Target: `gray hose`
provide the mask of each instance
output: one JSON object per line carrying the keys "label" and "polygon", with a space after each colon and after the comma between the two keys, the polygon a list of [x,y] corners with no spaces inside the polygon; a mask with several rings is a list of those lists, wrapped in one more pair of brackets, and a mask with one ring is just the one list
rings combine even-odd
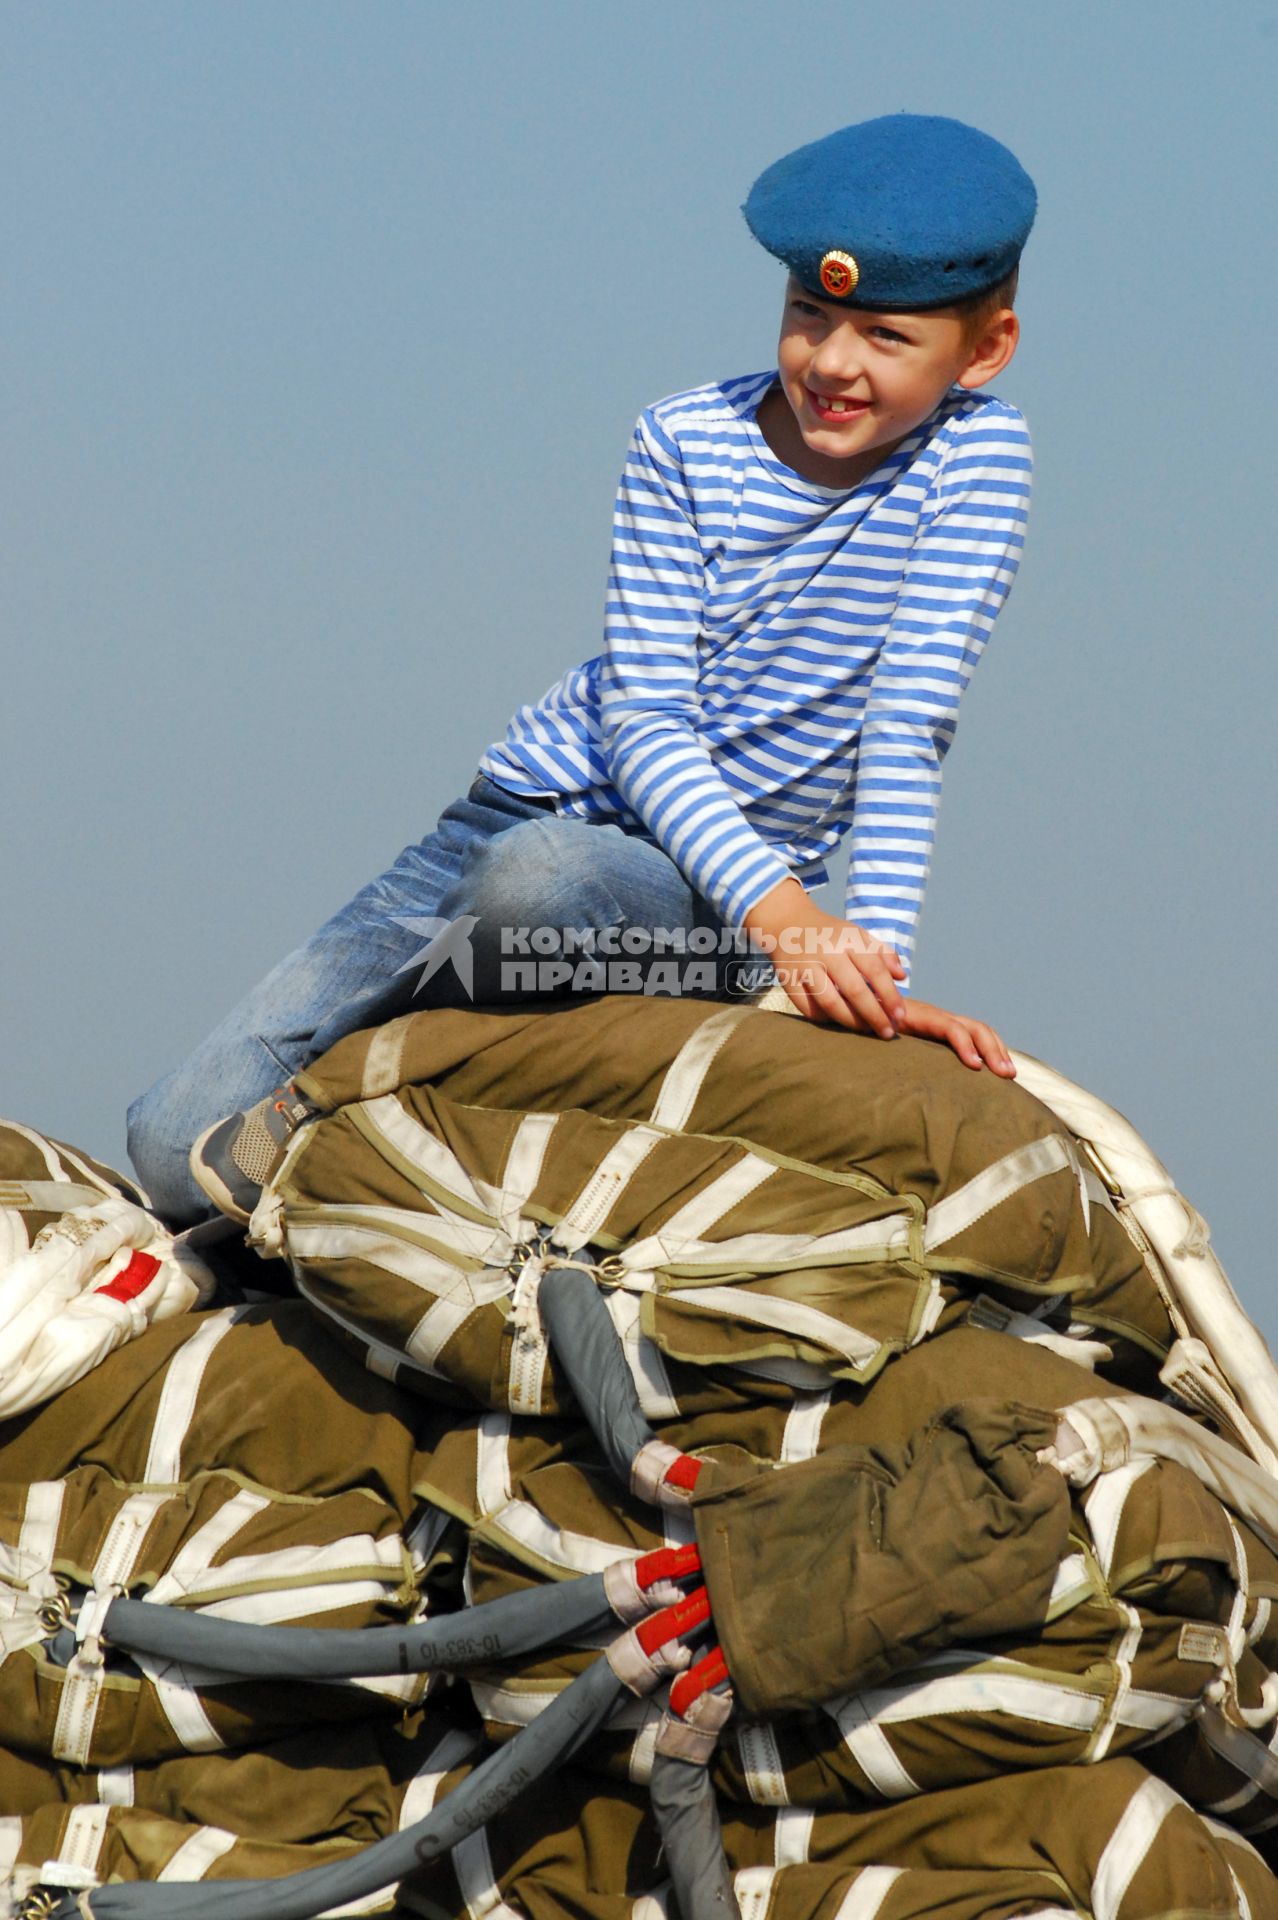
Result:
{"label": "gray hose", "polygon": [[542,1276],[537,1301],[556,1361],[568,1379],[583,1414],[622,1485],[629,1488],[632,1465],[641,1448],[657,1438],[643,1414],[632,1375],[606,1303],[592,1277],[579,1269],[549,1267]]}
{"label": "gray hose", "polygon": [[657,1751],[653,1761],[650,1788],[652,1802],[681,1920],[741,1920],[731,1870],[725,1856],[715,1795],[706,1766]]}
{"label": "gray hose", "polygon": [[623,1688],[606,1659],[600,1658],[547,1706],[532,1723],[494,1753],[420,1822],[335,1863],[271,1880],[228,1880],[190,1884],[116,1883],[95,1888],[87,1896],[68,1893],[54,1907],[48,1920],[78,1920],[82,1898],[93,1920],[311,1920],[328,1909],[366,1898],[377,1890],[416,1872],[500,1813],[577,1752],[608,1718]]}
{"label": "gray hose", "polygon": [[104,1617],[103,1636],[112,1649],[213,1669],[228,1682],[234,1678],[323,1680],[459,1669],[514,1660],[548,1645],[578,1639],[616,1622],[605,1593],[603,1574],[594,1574],[513,1593],[418,1625],[350,1630],[255,1625],[125,1598],[112,1601]]}

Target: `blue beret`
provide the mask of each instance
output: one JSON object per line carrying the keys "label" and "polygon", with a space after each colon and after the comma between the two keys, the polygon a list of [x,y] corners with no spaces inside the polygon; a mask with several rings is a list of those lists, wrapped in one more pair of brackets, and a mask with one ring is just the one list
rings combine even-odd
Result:
{"label": "blue beret", "polygon": [[1032,181],[1009,150],[989,136],[954,119],[900,113],[849,126],[779,159],[756,180],[742,209],[753,235],[814,293],[854,307],[926,310],[995,286],[1018,262],[1036,211],[1036,194]]}

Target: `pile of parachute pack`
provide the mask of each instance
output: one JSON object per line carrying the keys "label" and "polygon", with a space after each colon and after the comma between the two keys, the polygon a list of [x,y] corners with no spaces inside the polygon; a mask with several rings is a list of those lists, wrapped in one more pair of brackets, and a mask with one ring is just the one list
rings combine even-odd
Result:
{"label": "pile of parachute pack", "polygon": [[549,1009],[423,1012],[345,1039],[297,1081],[310,1107],[248,1228],[275,1292],[228,1288],[122,1177],[16,1123],[0,1131],[0,1915],[21,1920],[289,1920],[384,1911],[466,1920],[1273,1920],[1278,1896],[1278,1374],[1212,1254],[1203,1223],[1120,1116],[1040,1063],[1019,1056],[1016,1083],[967,1070],[943,1046],[822,1029],[758,1006],[608,996]]}

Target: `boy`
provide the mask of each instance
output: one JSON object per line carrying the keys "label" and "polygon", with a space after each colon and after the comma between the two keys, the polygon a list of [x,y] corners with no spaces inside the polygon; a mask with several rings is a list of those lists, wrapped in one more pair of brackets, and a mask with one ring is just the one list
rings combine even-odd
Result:
{"label": "boy", "polygon": [[[771,954],[777,976],[800,1013],[891,1038],[899,1031],[945,1039],[968,1065],[1010,1075],[1013,1066],[992,1028],[902,997],[956,707],[1017,567],[1028,502],[1029,444],[1020,414],[977,390],[1006,367],[1016,347],[1015,271],[1035,210],[1034,188],[1010,152],[954,120],[898,115],[848,128],[782,159],[757,180],[743,210],[755,236],[790,269],[777,369],[674,397],[640,416],[618,497],[603,652],[563,677],[481,757],[479,778],[426,837],[280,965],[184,1064],[130,1108],[130,1151],[159,1211],[175,1221],[200,1216],[206,1195],[242,1219],[297,1115],[288,1078],[343,1035],[403,1007],[425,933],[466,931],[482,999],[492,998],[501,928],[732,929]],[[806,892],[845,830],[853,834],[846,921],[823,912]],[[437,949],[427,967],[435,1000],[456,987]]]}

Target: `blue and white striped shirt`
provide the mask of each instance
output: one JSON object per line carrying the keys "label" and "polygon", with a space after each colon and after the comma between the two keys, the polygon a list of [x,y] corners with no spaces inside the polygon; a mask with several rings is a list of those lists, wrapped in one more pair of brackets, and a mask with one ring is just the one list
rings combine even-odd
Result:
{"label": "blue and white striped shirt", "polygon": [[731,926],[792,872],[808,887],[826,878],[825,860],[850,828],[852,839],[845,915],[910,958],[933,842],[943,759],[955,732],[959,702],[1018,567],[1028,509],[1032,454],[1020,412],[995,398],[952,388],[929,419],[855,489],[838,491],[806,481],[772,455],[754,416],[775,375],[770,371],[700,388],[649,407],[637,421],[617,499],[602,652],[566,674],[534,705],[522,705],[479,765],[495,781],[524,794],[555,797],[560,815],[639,825]]}

